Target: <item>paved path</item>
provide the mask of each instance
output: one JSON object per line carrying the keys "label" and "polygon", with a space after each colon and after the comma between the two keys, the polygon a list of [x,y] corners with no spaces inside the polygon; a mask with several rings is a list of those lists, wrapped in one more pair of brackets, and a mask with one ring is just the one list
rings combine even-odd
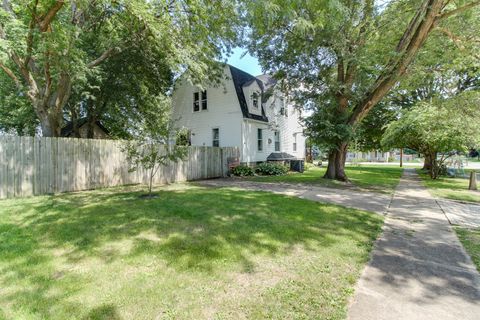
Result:
{"label": "paved path", "polygon": [[375,212],[381,214],[385,213],[391,200],[391,195],[367,192],[320,187],[309,185],[301,185],[281,183],[265,183],[229,178],[227,179],[215,179],[198,181],[197,184],[212,187],[233,187],[251,190],[267,191],[282,194],[295,196],[315,201],[331,203],[353,208]]}
{"label": "paved path", "polygon": [[448,219],[451,224],[456,225],[467,227],[480,228],[480,205],[476,204],[465,203],[454,201],[442,199],[437,199],[437,203],[438,203],[445,213]]}
{"label": "paved path", "polygon": [[422,184],[414,170],[406,169],[389,208],[382,236],[377,242],[370,261],[363,273],[357,286],[355,295],[349,309],[349,319],[355,320],[394,319],[480,319],[480,276],[462,247],[443,212]]}

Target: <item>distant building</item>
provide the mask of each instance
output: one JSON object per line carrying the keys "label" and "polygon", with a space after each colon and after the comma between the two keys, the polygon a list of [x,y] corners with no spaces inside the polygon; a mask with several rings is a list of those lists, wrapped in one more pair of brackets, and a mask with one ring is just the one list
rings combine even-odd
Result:
{"label": "distant building", "polygon": [[[99,121],[95,121],[93,129],[93,139],[105,139],[109,138],[109,131]],[[82,118],[78,120],[78,126],[80,138],[88,138],[88,131],[87,118]],[[73,122],[69,122],[61,129],[61,137],[75,137],[73,125]]]}

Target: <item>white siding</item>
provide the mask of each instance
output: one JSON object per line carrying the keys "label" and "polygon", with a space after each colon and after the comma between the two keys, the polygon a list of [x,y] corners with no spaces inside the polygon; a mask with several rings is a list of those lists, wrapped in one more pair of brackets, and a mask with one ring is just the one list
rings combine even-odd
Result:
{"label": "white siding", "polygon": [[[241,144],[241,131],[242,115],[235,89],[231,80],[227,80],[221,85],[206,87],[207,93],[208,110],[193,112],[193,93],[199,89],[185,81],[179,80],[176,85],[173,97],[173,116],[176,128],[188,128],[192,133],[191,140],[193,146],[212,146],[213,138],[213,128],[219,128],[220,138],[220,147],[235,146],[239,147]],[[231,75],[228,67],[225,67],[225,76],[231,79]]]}
{"label": "white siding", "polygon": [[[262,116],[261,101],[261,89],[258,84],[257,82],[252,82],[249,86],[243,87],[243,90],[247,105],[250,113]],[[255,93],[258,94],[258,108],[254,108],[253,103],[253,96]]]}
{"label": "white siding", "polygon": [[[192,133],[191,140],[193,146],[212,146],[213,128],[219,128],[220,136],[220,147],[237,146],[240,150],[240,162],[251,163],[265,161],[269,154],[275,151],[274,130],[280,131],[280,152],[285,152],[301,159],[305,158],[305,138],[302,133],[303,129],[299,121],[299,112],[280,98],[282,94],[276,93],[263,106],[270,123],[266,123],[250,119],[244,119],[233,84],[230,68],[226,65],[225,70],[226,79],[222,85],[207,87],[208,110],[193,113],[193,93],[200,90],[185,81],[178,80],[173,96],[173,113],[177,128],[188,128]],[[252,93],[260,92],[260,88],[256,82],[252,82],[249,86],[243,88],[248,107],[251,113],[261,115],[261,103],[259,99],[259,109],[255,110],[252,105]],[[257,144],[257,132],[259,128],[263,129],[263,151],[258,151]],[[293,151],[294,134],[297,134],[297,151]],[[285,106],[288,117],[280,114],[280,109]]]}
{"label": "white siding", "polygon": [[[267,102],[265,107],[267,118],[268,116],[271,126],[271,135],[272,143],[269,150],[270,152],[274,152],[274,130],[278,130],[280,133],[280,151],[290,154],[300,159],[305,159],[305,137],[303,134],[303,127],[300,122],[300,112],[295,109],[293,105],[287,103],[287,101],[282,98],[280,93],[275,93]],[[295,141],[294,135],[296,135],[297,148],[295,152],[293,149],[293,144]],[[283,116],[281,112],[282,107],[285,110]],[[284,116],[286,111],[289,116]]]}

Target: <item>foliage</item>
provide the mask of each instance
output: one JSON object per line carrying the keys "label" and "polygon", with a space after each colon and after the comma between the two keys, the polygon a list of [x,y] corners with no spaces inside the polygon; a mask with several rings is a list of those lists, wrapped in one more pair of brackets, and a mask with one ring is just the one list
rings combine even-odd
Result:
{"label": "foliage", "polygon": [[252,167],[245,165],[241,165],[234,167],[232,170],[232,174],[236,176],[253,176],[255,172],[255,171]]}
{"label": "foliage", "polygon": [[[8,80],[17,88],[15,95],[29,101],[44,135],[58,136],[66,114],[69,118],[88,117],[91,123],[101,119],[112,125],[112,132],[119,136],[128,136],[128,130],[122,129],[124,125],[134,129],[138,117],[142,117],[143,96],[167,95],[171,92],[172,78],[182,72],[192,82],[201,83],[208,78],[217,76],[220,69],[215,62],[230,52],[240,33],[235,2],[226,0],[161,1],[131,0],[112,1],[108,0],[63,1],[59,0],[3,0],[0,5],[0,84]],[[21,122],[21,117],[9,121]],[[124,119],[133,119],[131,124]],[[9,107],[2,103],[1,108]],[[21,105],[14,104],[15,109]]]}
{"label": "foliage", "polygon": [[357,127],[354,132],[353,139],[350,149],[366,152],[373,150],[384,150],[382,143],[381,145],[381,140],[389,123],[395,120],[398,112],[395,107],[391,105],[391,104],[388,98],[373,108],[369,114],[365,118]]}
{"label": "foliage", "polygon": [[149,172],[149,196],[152,197],[152,191],[153,179],[161,167],[167,165],[171,162],[176,162],[183,159],[187,155],[188,149],[184,146],[175,145],[171,143],[171,139],[176,133],[171,129],[172,125],[170,121],[168,112],[170,103],[168,99],[164,100],[160,98],[155,101],[157,106],[163,106],[164,110],[158,109],[153,111],[142,121],[142,126],[132,133],[134,139],[125,142],[123,149],[131,166],[131,171],[138,170],[140,167]]}
{"label": "foliage", "polygon": [[[272,73],[280,82],[282,89],[293,95],[297,105],[311,109],[314,114],[306,120],[307,132],[315,144],[329,149],[330,162],[326,177],[347,180],[344,172],[345,156],[348,145],[355,136],[355,130],[370,112],[405,75],[431,34],[440,30],[454,30],[463,36],[473,39],[478,32],[478,2],[453,2],[446,0],[400,1],[333,1],[271,0],[261,1],[248,1],[247,15],[251,26],[249,49],[258,56],[263,68]],[[456,52],[463,51],[463,55],[474,52],[475,45],[464,46],[465,51],[450,43],[446,45],[438,42],[439,46],[430,46],[424,48],[436,48],[437,52],[451,49]],[[448,32],[438,32],[445,39]],[[381,128],[386,122],[376,125]]]}
{"label": "foliage", "polygon": [[289,171],[289,167],[282,164],[265,162],[260,164],[255,167],[255,171],[257,174],[274,176],[283,175],[287,174]]}
{"label": "foliage", "polygon": [[[468,91],[448,99],[438,98],[416,104],[412,109],[404,113],[400,119],[391,123],[388,127],[382,140],[384,146],[392,148],[409,148],[414,149],[423,154],[431,157],[432,161],[431,178],[436,179],[440,169],[446,160],[457,151],[465,151],[480,144],[480,128],[477,124],[480,120],[480,115],[477,110],[480,100],[480,93],[473,91]],[[437,159],[437,154],[441,154],[441,158]]]}
{"label": "foliage", "polygon": [[38,127],[38,121],[31,104],[25,97],[19,94],[18,90],[12,82],[0,73],[0,131],[21,135],[33,136],[36,132],[36,128]]}
{"label": "foliage", "polygon": [[188,129],[184,128],[183,128],[179,130],[178,131],[176,137],[176,144],[178,145],[189,146],[191,142],[190,141],[190,132]]}
{"label": "foliage", "polygon": [[264,192],[214,188],[202,188],[178,184],[155,189],[161,196],[148,201],[139,200],[139,187],[124,187],[3,201],[0,207],[0,269],[5,271],[0,278],[0,317],[7,319],[155,319],[161,313],[162,317],[182,319],[203,319],[207,313],[215,318],[230,319],[306,319],[345,319],[347,306],[357,280],[368,259],[374,241],[381,231],[383,217],[373,213]]}

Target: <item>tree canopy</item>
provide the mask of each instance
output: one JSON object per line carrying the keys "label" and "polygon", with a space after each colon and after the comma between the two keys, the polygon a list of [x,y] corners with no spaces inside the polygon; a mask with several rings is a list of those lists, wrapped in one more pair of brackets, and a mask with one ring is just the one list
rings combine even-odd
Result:
{"label": "tree canopy", "polygon": [[[236,2],[225,0],[160,1],[156,0],[3,0],[0,5],[0,83],[10,82],[10,88],[15,87],[8,99],[0,100],[0,112],[14,116],[12,108],[25,110],[25,101],[28,101],[41,126],[43,136],[59,136],[66,112],[90,114],[95,118],[109,108],[118,112],[118,108],[127,108],[131,111],[128,105],[137,107],[143,103],[142,99],[151,95],[168,95],[173,77],[180,72],[186,73],[191,81],[200,82],[215,73],[215,60],[220,59],[236,42],[240,33]],[[2,127],[14,129],[18,127],[7,122]],[[6,93],[7,88],[2,86],[2,93]]]}
{"label": "tree canopy", "polygon": [[[428,101],[419,102],[403,114],[401,118],[389,124],[382,140],[383,145],[390,148],[408,148],[416,150],[432,160],[431,176],[436,179],[440,167],[447,158],[457,152],[465,152],[480,145],[480,114],[477,109],[480,104],[480,92],[474,91],[468,91],[449,98],[435,98]],[[438,154],[442,155],[437,162]]]}
{"label": "tree canopy", "polygon": [[326,145],[330,148],[329,163],[326,177],[347,180],[344,169],[346,151],[358,125],[381,100],[403,79],[416,58],[420,62],[424,56],[430,57],[432,53],[422,52],[431,33],[437,33],[444,40],[436,51],[451,49],[467,51],[476,45],[465,45],[461,49],[458,41],[452,39],[475,37],[478,32],[478,1],[455,2],[446,0],[375,1],[371,0],[355,1],[346,0],[334,1],[268,0],[260,3],[256,1],[248,1],[251,28],[249,49],[258,56],[263,67],[274,74],[295,97],[297,103],[313,110],[313,116],[307,121],[308,133],[318,144]]}

